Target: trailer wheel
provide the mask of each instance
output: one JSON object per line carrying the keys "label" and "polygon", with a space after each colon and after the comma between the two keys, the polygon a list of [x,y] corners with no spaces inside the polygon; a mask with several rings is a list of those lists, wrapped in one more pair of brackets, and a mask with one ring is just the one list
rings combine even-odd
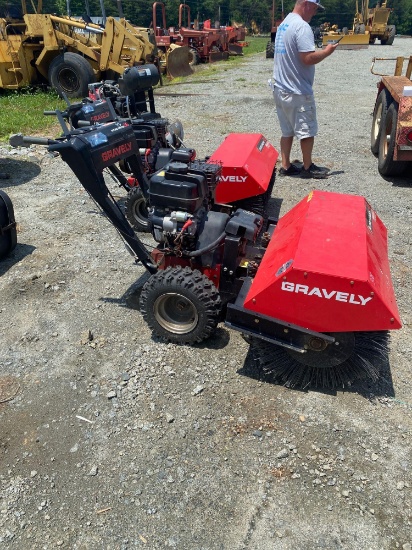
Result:
{"label": "trailer wheel", "polygon": [[385,120],[388,108],[392,101],[392,97],[387,89],[383,89],[380,93],[377,98],[373,114],[373,118],[371,130],[371,150],[374,155],[377,156],[379,152],[379,148],[380,136],[382,132],[383,124]]}
{"label": "trailer wheel", "polygon": [[270,41],[267,43],[266,50],[266,58],[274,58],[274,42]]}
{"label": "trailer wheel", "polygon": [[221,307],[221,301],[218,291],[211,281],[197,270],[192,270],[188,267],[179,267],[170,267],[163,271],[159,271],[150,277],[143,287],[140,297],[140,310],[145,320],[154,333],[174,343],[181,344],[185,343],[192,344],[208,338],[214,331],[218,323]]}
{"label": "trailer wheel", "polygon": [[145,232],[149,232],[148,221],[148,211],[145,198],[140,187],[137,186],[132,188],[128,193],[125,203],[125,214],[128,221],[136,231]]}
{"label": "trailer wheel", "polygon": [[383,176],[393,176],[400,175],[405,169],[408,164],[404,161],[396,161],[393,159],[396,142],[396,136],[398,112],[398,103],[392,102],[388,109],[386,116],[383,122],[379,145],[378,168],[379,173]]}
{"label": "trailer wheel", "polygon": [[193,48],[190,48],[189,51],[189,64],[191,67],[195,66],[199,64],[200,58],[199,54],[197,50]]}
{"label": "trailer wheel", "polygon": [[92,68],[90,64],[85,58],[78,54],[70,52],[65,53],[56,57],[49,66],[48,77],[50,83],[61,97],[63,92],[69,97],[82,98],[88,95],[88,84],[95,80],[95,76]]}

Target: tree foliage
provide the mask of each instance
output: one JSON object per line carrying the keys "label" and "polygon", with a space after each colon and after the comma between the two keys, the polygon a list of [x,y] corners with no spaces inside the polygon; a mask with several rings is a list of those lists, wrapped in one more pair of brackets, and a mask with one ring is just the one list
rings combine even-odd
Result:
{"label": "tree foliage", "polygon": [[[191,23],[195,20],[202,22],[209,19],[213,22],[220,21],[220,25],[230,25],[234,22],[243,24],[249,28],[253,26],[261,33],[268,33],[272,25],[272,6],[275,5],[275,19],[281,18],[282,12],[282,0],[217,0],[183,0],[190,10]],[[347,27],[351,29],[356,9],[356,0],[321,0],[326,9],[325,12],[321,12],[311,21],[311,25],[318,26],[322,23],[327,22],[335,24],[340,28]],[[121,0],[124,16],[136,25],[148,27],[152,24],[153,16],[153,3],[147,0]],[[393,11],[388,22],[395,25],[398,33],[412,35],[412,0],[388,0],[387,4]],[[104,2],[105,11],[107,16],[118,16],[118,0],[88,0],[91,16],[101,16],[100,2]],[[164,0],[167,26],[176,26],[178,22],[180,0]],[[67,13],[67,0],[43,0],[44,12],[63,14]],[[70,0],[71,15],[82,15],[85,11],[85,0]],[[294,0],[283,0],[283,11],[285,15],[293,9]],[[0,5],[20,5],[19,0],[0,0]],[[163,26],[160,5],[156,11],[157,26]],[[370,7],[375,7],[378,0],[369,0]],[[359,0],[359,7],[363,1]],[[187,18],[182,19],[186,22]]]}

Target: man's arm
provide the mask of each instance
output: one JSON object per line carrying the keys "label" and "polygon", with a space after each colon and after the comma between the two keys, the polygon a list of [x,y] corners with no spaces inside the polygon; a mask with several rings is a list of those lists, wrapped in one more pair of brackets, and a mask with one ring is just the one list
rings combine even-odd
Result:
{"label": "man's arm", "polygon": [[306,65],[314,65],[320,62],[332,54],[335,50],[338,44],[336,43],[334,44],[329,44],[324,48],[309,52],[299,52],[299,56],[302,63]]}

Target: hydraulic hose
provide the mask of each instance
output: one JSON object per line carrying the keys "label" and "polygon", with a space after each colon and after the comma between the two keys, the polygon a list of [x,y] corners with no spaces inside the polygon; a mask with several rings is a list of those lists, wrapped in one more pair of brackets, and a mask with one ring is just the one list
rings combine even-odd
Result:
{"label": "hydraulic hose", "polygon": [[196,257],[201,255],[212,250],[218,246],[225,238],[226,236],[226,232],[223,232],[217,239],[205,247],[204,248],[193,251],[182,251],[184,255],[191,257]]}

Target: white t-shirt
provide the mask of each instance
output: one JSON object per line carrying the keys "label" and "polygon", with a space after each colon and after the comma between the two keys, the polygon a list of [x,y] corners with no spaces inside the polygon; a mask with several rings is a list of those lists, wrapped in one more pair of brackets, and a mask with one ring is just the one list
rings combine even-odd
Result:
{"label": "white t-shirt", "polygon": [[286,92],[301,95],[313,95],[313,84],[315,72],[315,65],[304,65],[300,59],[299,52],[308,52],[315,51],[314,37],[313,32],[309,24],[302,19],[301,16],[295,13],[289,13],[277,30],[275,45],[274,60],[274,69],[273,74],[274,86]]}

